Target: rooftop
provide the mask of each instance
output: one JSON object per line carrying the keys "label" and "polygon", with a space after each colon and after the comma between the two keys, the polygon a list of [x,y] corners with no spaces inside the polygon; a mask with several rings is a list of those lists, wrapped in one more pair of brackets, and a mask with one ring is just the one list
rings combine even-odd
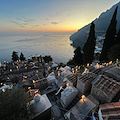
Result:
{"label": "rooftop", "polygon": [[113,78],[119,82],[120,82],[120,69],[114,66],[115,67],[112,67],[104,71],[104,74],[108,76]]}
{"label": "rooftop", "polygon": [[70,114],[71,114],[75,117],[73,118],[76,118],[76,120],[84,120],[90,112],[92,109],[96,107],[96,105],[86,97],[83,95],[83,97],[79,100],[75,106],[70,109],[66,114],[65,112],[65,118],[66,116],[69,120],[71,116]]}
{"label": "rooftop", "polygon": [[118,116],[120,119],[120,102],[114,102],[116,103],[112,103],[102,104],[101,103],[100,108],[102,115],[102,117],[113,117]]}
{"label": "rooftop", "polygon": [[119,83],[112,79],[104,75],[100,75],[95,79],[97,80],[93,81],[93,83],[95,87],[100,89],[101,90],[106,94],[109,96],[114,97],[116,93],[117,94],[120,90],[120,83]]}
{"label": "rooftop", "polygon": [[80,80],[84,83],[86,83],[90,81],[93,81],[97,76],[97,75],[91,72],[88,73],[83,75],[79,77],[79,81]]}

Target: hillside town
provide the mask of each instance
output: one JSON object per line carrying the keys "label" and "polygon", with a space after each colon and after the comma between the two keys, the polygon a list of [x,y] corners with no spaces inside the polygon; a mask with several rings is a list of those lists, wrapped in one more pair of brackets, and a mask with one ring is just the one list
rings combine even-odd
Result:
{"label": "hillside town", "polygon": [[0,92],[4,93],[8,90],[15,89],[24,88],[26,93],[28,94],[30,99],[28,111],[31,113],[31,120],[119,120],[120,118],[120,63],[118,59],[113,64],[112,62],[99,64],[99,63],[94,62],[91,64],[87,64],[87,66],[60,66],[53,62],[45,63],[44,59],[40,56],[35,56],[23,61],[19,60],[15,62],[4,62],[4,64],[1,64],[0,71],[1,69],[0,82]]}

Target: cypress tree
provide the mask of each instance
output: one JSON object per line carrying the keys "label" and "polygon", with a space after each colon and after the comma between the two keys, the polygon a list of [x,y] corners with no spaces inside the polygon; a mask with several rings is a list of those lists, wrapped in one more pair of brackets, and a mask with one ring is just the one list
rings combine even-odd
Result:
{"label": "cypress tree", "polygon": [[116,43],[116,44],[120,44],[120,29],[117,34]]}
{"label": "cypress tree", "polygon": [[95,32],[95,26],[94,22],[92,22],[90,28],[89,36],[88,37],[87,41],[84,46],[83,49],[84,54],[83,55],[83,60],[85,64],[89,63],[93,63],[92,62],[94,58],[94,53],[96,41]]}
{"label": "cypress tree", "polygon": [[116,29],[117,20],[116,20],[118,5],[115,10],[112,18],[109,26],[106,32],[105,39],[103,45],[102,51],[100,57],[100,61],[107,61],[108,59],[108,52],[113,45],[115,45],[115,41]]}
{"label": "cypress tree", "polygon": [[25,60],[25,58],[22,52],[20,55],[20,60],[23,61]]}
{"label": "cypress tree", "polygon": [[83,64],[83,53],[82,55],[81,50],[80,45],[79,48],[78,46],[74,52],[74,55],[73,60],[75,64],[75,65],[79,65]]}
{"label": "cypress tree", "polygon": [[12,59],[13,61],[17,61],[19,58],[17,52],[13,51],[12,55]]}

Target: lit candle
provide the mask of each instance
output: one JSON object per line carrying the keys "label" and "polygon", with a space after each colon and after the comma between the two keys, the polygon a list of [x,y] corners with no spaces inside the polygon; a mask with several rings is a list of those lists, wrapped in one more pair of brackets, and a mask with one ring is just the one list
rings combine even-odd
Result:
{"label": "lit candle", "polygon": [[5,92],[5,89],[2,89],[3,92]]}

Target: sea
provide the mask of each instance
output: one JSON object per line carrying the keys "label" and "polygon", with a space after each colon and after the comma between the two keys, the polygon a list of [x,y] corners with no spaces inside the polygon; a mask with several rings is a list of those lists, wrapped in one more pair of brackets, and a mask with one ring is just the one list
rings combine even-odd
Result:
{"label": "sea", "polygon": [[11,32],[12,33],[6,32],[2,32],[4,33],[0,33],[0,62],[6,61],[10,62],[12,57],[11,58],[13,50],[14,51],[18,52],[18,57],[22,51],[27,60],[30,57],[34,56],[43,55],[41,56],[49,55],[52,57],[54,62],[57,63],[63,62],[65,64],[73,57],[74,53],[74,49],[71,45],[71,42],[69,38],[72,33],[73,32],[21,32],[15,32],[17,33]]}

